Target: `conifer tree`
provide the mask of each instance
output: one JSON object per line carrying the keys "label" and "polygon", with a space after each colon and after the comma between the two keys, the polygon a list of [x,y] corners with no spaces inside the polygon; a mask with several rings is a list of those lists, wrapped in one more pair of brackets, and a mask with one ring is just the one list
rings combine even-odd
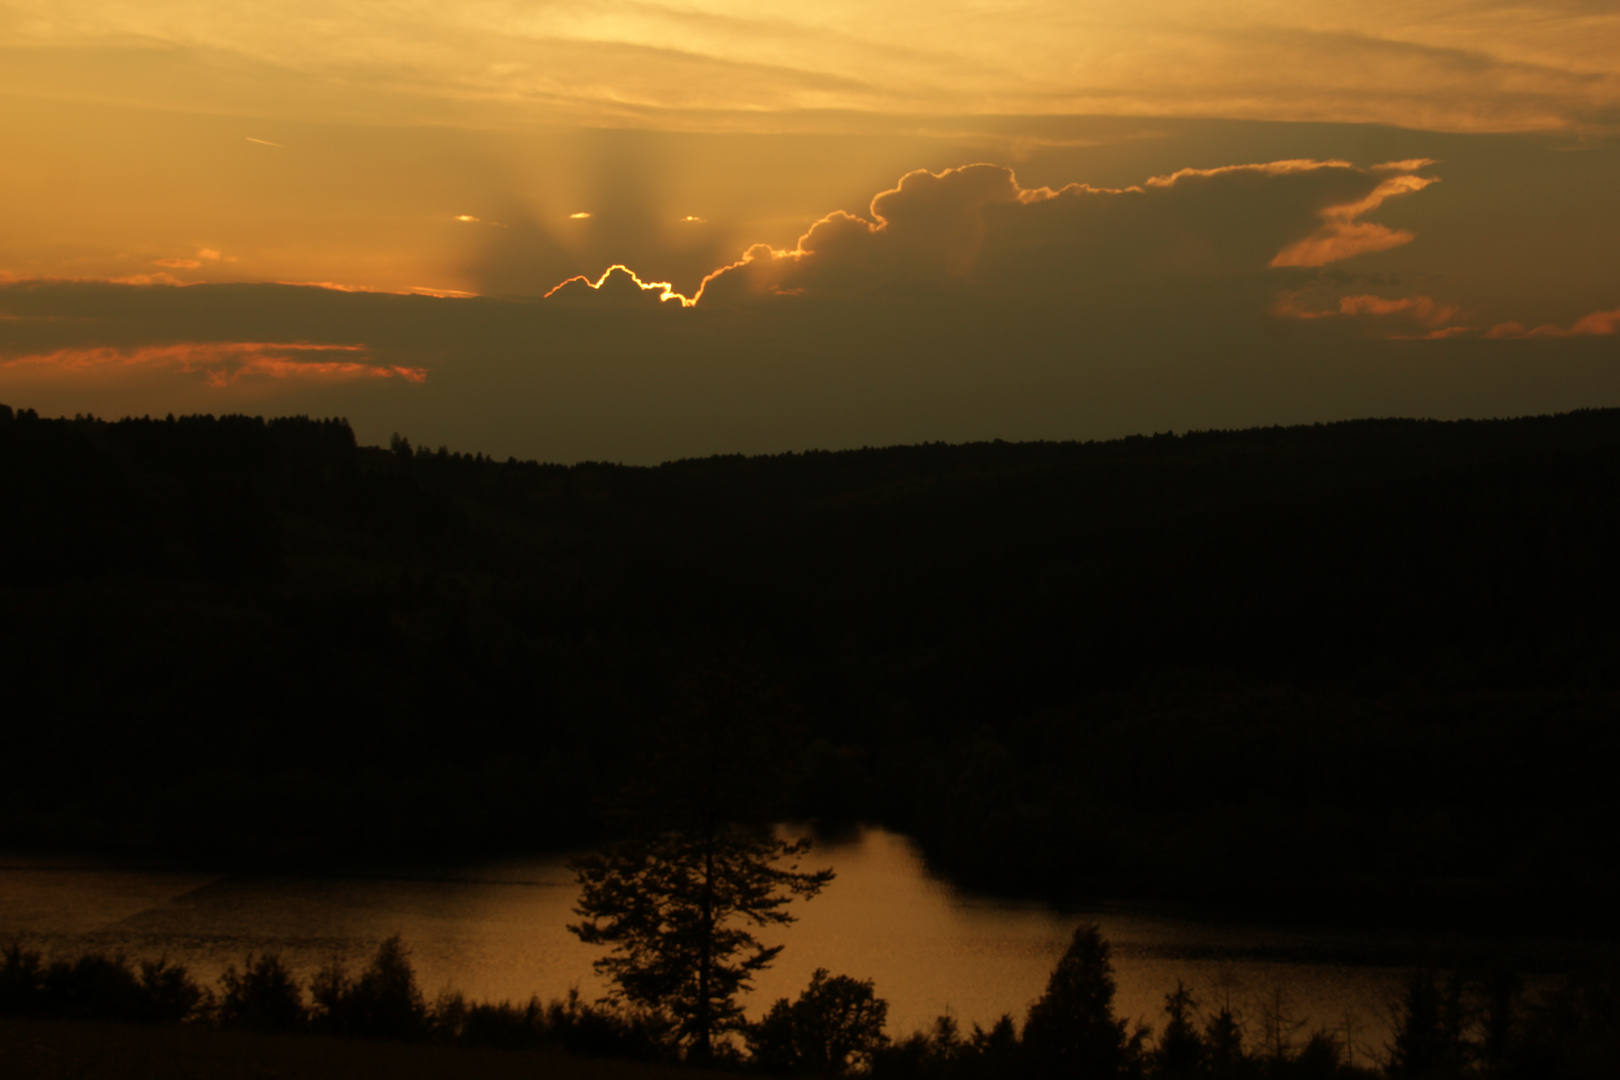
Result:
{"label": "conifer tree", "polygon": [[1195,1025],[1197,1005],[1190,991],[1178,979],[1176,992],[1166,996],[1165,1014],[1166,1024],[1154,1056],[1157,1075],[1168,1079],[1197,1076],[1203,1073],[1207,1049],[1204,1037]]}
{"label": "conifer tree", "polygon": [[716,1037],[745,1027],[738,996],[751,988],[753,976],[772,962],[784,946],[761,945],[753,931],[795,921],[784,908],[796,897],[811,898],[832,880],[832,870],[800,871],[797,859],[809,850],[810,840],[785,841],[771,830],[773,780],[780,776],[784,750],[784,709],[756,673],[733,661],[705,664],[686,682],[680,703],[649,741],[651,750],[635,769],[622,805],[637,828],[630,839],[573,864],[582,894],[574,911],[582,920],[568,928],[584,942],[612,948],[594,967],[614,983],[609,998],[670,1015],[690,1059],[703,1062],[714,1056]]}
{"label": "conifer tree", "polygon": [[715,1035],[743,1028],[743,1015],[737,996],[751,988],[752,977],[774,960],[784,946],[762,946],[752,929],[790,923],[794,917],[782,909],[796,896],[811,897],[832,879],[832,871],[799,872],[796,864],[776,865],[808,850],[807,841],[790,843],[744,830],[717,830],[707,833],[672,832],[620,844],[605,853],[576,861],[576,872],[583,891],[575,911],[583,921],[568,928],[586,943],[612,946],[612,952],[594,963],[616,985],[612,996],[637,1006],[673,1014],[677,1033],[695,1061],[711,1057]]}
{"label": "conifer tree", "polygon": [[1118,1077],[1124,1074],[1131,1054],[1125,1021],[1114,1016],[1113,1001],[1116,990],[1109,945],[1095,923],[1078,926],[1068,948],[1049,979],[1045,994],[1031,1006],[1024,1030],[1025,1051],[1036,1077]]}

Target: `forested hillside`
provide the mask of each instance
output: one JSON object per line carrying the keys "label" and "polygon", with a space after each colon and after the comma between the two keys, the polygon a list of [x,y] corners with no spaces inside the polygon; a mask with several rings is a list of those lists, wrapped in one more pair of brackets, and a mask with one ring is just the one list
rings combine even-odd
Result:
{"label": "forested hillside", "polygon": [[477,852],[577,845],[609,831],[598,797],[615,789],[628,757],[700,669],[721,669],[792,722],[782,813],[828,821],[874,820],[914,834],[941,868],[976,886],[1062,898],[1098,894],[1389,907],[1417,916],[1533,910],[1579,921],[1617,899],[1616,703],[1620,701],[1620,409],[1497,422],[1374,421],[1079,443],[936,445],[673,462],[654,468],[499,461],[464,454],[358,447],[346,422],[303,419],[48,420],[0,406],[0,601],[6,738],[0,741],[0,843],[174,852],[247,861]]}

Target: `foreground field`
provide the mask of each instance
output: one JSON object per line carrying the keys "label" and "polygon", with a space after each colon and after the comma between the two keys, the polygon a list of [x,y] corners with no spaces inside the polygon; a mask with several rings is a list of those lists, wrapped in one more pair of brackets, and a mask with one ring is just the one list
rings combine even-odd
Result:
{"label": "foreground field", "polygon": [[[290,1035],[220,1030],[196,1025],[158,1026],[36,1018],[0,1018],[0,1075],[9,1080],[290,1080],[321,1080],[362,1077],[387,1077],[391,1080],[516,1080],[656,1080],[670,1075],[672,1068],[592,1059],[545,1051],[509,1052],[478,1048],[457,1048],[380,1042],[302,1034]],[[682,1067],[681,1080],[702,1080],[704,1073]]]}

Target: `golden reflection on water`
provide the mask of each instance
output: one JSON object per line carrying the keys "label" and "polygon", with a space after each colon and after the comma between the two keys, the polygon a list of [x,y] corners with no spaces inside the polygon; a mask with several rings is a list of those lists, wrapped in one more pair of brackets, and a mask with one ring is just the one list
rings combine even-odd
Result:
{"label": "golden reflection on water", "polygon": [[[1046,907],[964,896],[930,875],[906,838],[876,829],[813,852],[806,867],[834,866],[839,876],[821,896],[795,906],[800,921],[775,938],[788,946],[747,1003],[756,1016],[778,996],[796,996],[816,967],[875,981],[877,992],[890,1001],[890,1034],[906,1034],[948,1011],[966,1030],[1010,1011],[1018,1020],[1038,995],[1077,922],[1095,918],[1114,946],[1121,1016],[1157,1023],[1165,994],[1182,978],[1206,1006],[1227,998],[1247,1016],[1251,1038],[1259,1037],[1266,1005],[1280,988],[1288,1012],[1316,1027],[1355,1028],[1359,1054],[1380,1049],[1387,1038],[1386,995],[1400,978],[1397,970],[1321,958],[1355,952],[1357,940],[1120,912],[1064,913]],[[15,939],[59,953],[99,947],[138,956],[166,954],[209,982],[248,951],[273,951],[306,976],[335,954],[358,966],[381,938],[399,932],[409,946],[427,997],[452,988],[479,999],[551,998],[576,986],[591,999],[605,989],[590,969],[597,953],[566,932],[576,891],[563,857],[509,861],[451,871],[413,871],[374,876],[305,878],[169,873],[39,861],[0,860],[0,943]]]}

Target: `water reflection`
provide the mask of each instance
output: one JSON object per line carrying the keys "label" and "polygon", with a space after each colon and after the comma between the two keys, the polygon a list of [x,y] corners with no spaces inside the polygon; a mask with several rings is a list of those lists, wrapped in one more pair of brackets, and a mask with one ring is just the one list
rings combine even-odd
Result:
{"label": "water reflection", "polygon": [[[1115,947],[1122,1015],[1157,1022],[1165,994],[1182,978],[1206,1006],[1228,999],[1244,1012],[1257,1038],[1266,1008],[1281,999],[1286,1013],[1313,1026],[1354,1030],[1359,1053],[1381,1047],[1388,1034],[1384,1003],[1401,973],[1379,956],[1389,953],[1387,939],[1261,929],[1119,911],[1073,913],[964,895],[931,876],[904,837],[869,829],[848,841],[818,849],[808,866],[834,866],[839,877],[820,897],[794,906],[801,920],[777,938],[788,946],[748,1004],[756,1016],[776,997],[796,995],[816,967],[875,981],[879,994],[891,1001],[890,1033],[906,1033],[948,1011],[964,1025],[989,1024],[1004,1011],[1018,1018],[1037,995],[1079,920],[1094,918]],[[16,939],[57,953],[99,948],[140,956],[166,954],[208,981],[249,951],[276,951],[305,976],[336,954],[358,965],[384,936],[400,932],[410,947],[428,997],[452,986],[476,998],[525,1000],[533,993],[549,999],[576,985],[590,998],[604,989],[589,967],[597,954],[566,932],[576,891],[563,859],[548,857],[430,873],[406,872],[360,877],[268,877],[126,870],[61,862],[9,860],[0,868],[0,942]]]}

